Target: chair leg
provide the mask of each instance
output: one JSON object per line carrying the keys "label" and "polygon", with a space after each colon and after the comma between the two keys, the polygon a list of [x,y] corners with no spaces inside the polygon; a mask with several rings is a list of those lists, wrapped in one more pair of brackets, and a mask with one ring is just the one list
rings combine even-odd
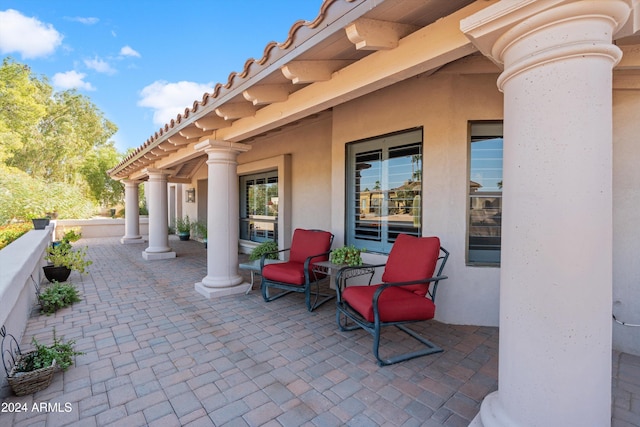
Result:
{"label": "chair leg", "polygon": [[385,359],[382,359],[379,355],[380,334],[381,330],[379,325],[377,325],[374,331],[373,350],[374,355],[378,361],[378,366],[384,366],[431,354],[442,352],[443,349],[420,335],[419,334],[403,325],[394,325],[399,329],[423,344],[425,348],[411,352],[406,353]]}
{"label": "chair leg", "polygon": [[292,292],[293,291],[283,291],[278,293],[274,295],[269,295],[269,287],[263,278],[263,281],[261,285],[261,290],[263,298],[265,302],[270,302],[277,299],[282,297]]}
{"label": "chair leg", "polygon": [[[354,324],[349,326],[348,321],[350,317],[344,313],[339,309],[337,309],[336,312],[336,320],[340,331],[352,331],[354,330],[363,328],[364,327],[359,324],[360,323],[354,322]],[[343,315],[344,321],[342,321],[341,314]]]}

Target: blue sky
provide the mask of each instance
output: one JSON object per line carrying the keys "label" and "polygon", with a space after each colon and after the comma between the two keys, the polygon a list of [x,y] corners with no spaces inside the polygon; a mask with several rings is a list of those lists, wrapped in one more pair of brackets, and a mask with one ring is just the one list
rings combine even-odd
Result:
{"label": "blue sky", "polygon": [[90,99],[120,129],[113,138],[119,151],[140,146],[161,127],[219,83],[225,84],[231,71],[242,71],[245,61],[250,58],[261,58],[265,47],[270,41],[281,42],[286,40],[290,28],[299,19],[311,21],[318,15],[323,0],[201,0],[182,2],[157,0],[0,0],[0,55],[30,66],[33,72],[47,77],[56,90],[75,88]]}

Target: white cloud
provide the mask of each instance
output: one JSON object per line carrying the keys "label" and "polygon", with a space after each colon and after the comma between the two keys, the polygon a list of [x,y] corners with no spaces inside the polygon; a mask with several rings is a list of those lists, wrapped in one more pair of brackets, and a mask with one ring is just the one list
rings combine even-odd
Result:
{"label": "white cloud", "polygon": [[125,56],[137,57],[141,57],[140,53],[135,50],[129,46],[128,45],[123,47],[122,47],[120,51],[120,55]]}
{"label": "white cloud", "polygon": [[99,18],[93,17],[67,17],[66,19],[70,21],[77,22],[87,25],[93,25],[99,22]]}
{"label": "white cloud", "polygon": [[142,89],[140,94],[141,98],[138,102],[138,106],[148,107],[154,110],[153,117],[154,124],[161,126],[176,118],[178,114],[183,114],[186,107],[191,108],[195,100],[200,101],[205,92],[212,92],[213,88],[212,83],[202,84],[193,82],[183,81],[175,83],[171,83],[164,81],[157,81]]}
{"label": "white cloud", "polygon": [[9,9],[5,11],[0,11],[0,53],[5,54],[16,52],[20,54],[23,59],[30,59],[46,56],[54,52],[57,47],[61,44],[63,37],[51,24],[46,24],[34,18],[25,16],[13,9]]}
{"label": "white cloud", "polygon": [[100,73],[109,74],[115,74],[116,70],[114,69],[105,61],[96,57],[97,58],[84,60],[84,63],[87,68],[94,70]]}
{"label": "white cloud", "polygon": [[56,88],[61,90],[74,89],[82,89],[88,91],[94,91],[95,89],[90,83],[84,81],[86,74],[77,72],[73,70],[63,73],[57,73],[53,76],[52,80],[53,84]]}

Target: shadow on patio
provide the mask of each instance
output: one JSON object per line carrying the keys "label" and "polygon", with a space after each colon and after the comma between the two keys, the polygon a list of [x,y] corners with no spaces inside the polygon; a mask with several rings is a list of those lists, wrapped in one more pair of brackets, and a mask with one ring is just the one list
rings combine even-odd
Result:
{"label": "shadow on patio", "polygon": [[[32,336],[49,343],[53,328],[67,339],[75,339],[77,349],[85,352],[67,372],[57,374],[49,388],[30,396],[14,397],[6,387],[2,392],[4,402],[25,402],[30,409],[34,402],[61,403],[61,412],[0,413],[1,426],[124,425],[128,427],[187,425],[373,426],[382,425],[466,426],[473,419],[484,396],[497,388],[497,328],[446,325],[438,322],[425,323],[422,330],[446,351],[388,367],[378,367],[371,352],[371,337],[364,331],[340,333],[336,325],[334,304],[328,303],[311,313],[306,310],[302,295],[293,295],[265,304],[259,291],[207,301],[193,289],[206,274],[206,253],[201,242],[170,240],[179,258],[162,261],[144,261],[140,255],[145,245],[121,245],[118,238],[84,239],[76,245],[89,245],[90,274],[80,277],[75,271],[69,279],[80,288],[83,300],[48,317],[35,313],[29,321],[22,344],[27,350]],[[614,426],[629,426],[639,419],[640,358],[614,352],[614,414],[618,413]],[[400,346],[412,340],[387,332],[386,338]],[[616,373],[624,372],[624,382]]]}

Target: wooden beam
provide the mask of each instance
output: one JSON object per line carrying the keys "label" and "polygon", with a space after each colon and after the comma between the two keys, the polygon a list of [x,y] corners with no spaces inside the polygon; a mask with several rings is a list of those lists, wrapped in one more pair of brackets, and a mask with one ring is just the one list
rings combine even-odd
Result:
{"label": "wooden beam", "polygon": [[265,105],[273,103],[286,101],[290,93],[289,86],[285,85],[257,85],[243,91],[243,95],[246,100],[252,102],[253,106],[261,105]]}
{"label": "wooden beam", "polygon": [[412,25],[364,18],[360,18],[347,27],[345,29],[347,36],[351,42],[355,44],[357,50],[387,50],[397,47],[400,39],[418,30],[420,27]]}
{"label": "wooden beam", "polygon": [[295,84],[304,84],[330,80],[333,73],[351,63],[353,61],[337,60],[309,60],[305,61],[293,61],[282,67],[281,69],[284,76]]}

